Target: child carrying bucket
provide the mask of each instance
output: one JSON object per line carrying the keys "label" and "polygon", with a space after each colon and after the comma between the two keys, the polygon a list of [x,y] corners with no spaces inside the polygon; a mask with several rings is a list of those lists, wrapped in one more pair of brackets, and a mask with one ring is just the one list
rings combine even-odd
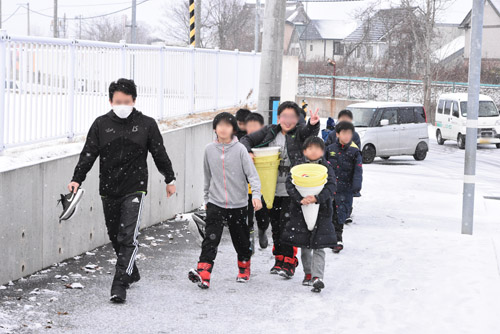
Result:
{"label": "child carrying bucket", "polygon": [[246,221],[247,213],[248,180],[252,188],[252,203],[255,210],[261,210],[260,180],[254,165],[244,146],[240,144],[235,135],[238,129],[235,117],[230,113],[222,112],[213,119],[213,128],[217,136],[217,140],[207,145],[205,149],[204,160],[204,189],[206,208],[206,222],[205,235],[197,268],[190,271],[188,277],[193,283],[197,283],[200,288],[205,289],[210,287],[210,278],[220,241],[223,233],[224,221],[227,222],[233,245],[237,253],[238,267],[239,271],[237,277],[237,282],[247,282],[250,277],[250,260],[252,253],[250,246],[249,229]]}
{"label": "child carrying bucket", "polygon": [[[288,193],[291,199],[290,208],[290,220],[285,227],[282,237],[282,242],[294,246],[301,247],[301,259],[305,275],[302,284],[306,286],[313,286],[312,292],[320,292],[324,287],[323,279],[325,264],[325,253],[324,248],[329,248],[336,245],[336,237],[334,227],[332,223],[333,206],[332,201],[336,188],[335,174],[333,169],[324,157],[325,144],[320,137],[308,137],[303,146],[304,158],[299,160],[297,167],[292,168],[292,173],[288,176],[286,185]],[[319,170],[324,176],[310,183],[307,173],[308,170]],[[313,217],[306,217],[309,213],[305,211],[319,205],[319,210],[313,211]],[[299,173],[303,178],[302,183],[299,183],[299,177],[294,176],[296,168],[301,168]],[[308,196],[308,188],[313,190],[310,194],[317,194]]]}
{"label": "child carrying bucket", "polygon": [[[268,206],[274,244],[273,251],[275,258],[275,263],[270,272],[276,274],[283,270],[287,273],[286,277],[292,277],[298,264],[295,247],[281,243],[281,236],[283,229],[290,217],[289,211],[290,201],[285,184],[291,165],[295,165],[302,156],[302,146],[307,137],[317,137],[320,127],[318,112],[310,112],[310,117],[306,125],[298,125],[301,109],[295,102],[287,101],[280,104],[277,111],[278,115],[278,124],[267,125],[260,130],[242,138],[241,142],[253,158],[252,149],[266,147],[280,147],[281,157],[277,179],[273,180],[276,185],[274,194],[267,194],[263,190],[263,196]],[[260,178],[263,185],[269,185],[270,181]]]}

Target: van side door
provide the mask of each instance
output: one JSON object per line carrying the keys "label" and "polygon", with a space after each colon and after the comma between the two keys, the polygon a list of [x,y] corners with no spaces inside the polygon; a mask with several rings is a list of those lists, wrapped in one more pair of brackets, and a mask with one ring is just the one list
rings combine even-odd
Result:
{"label": "van side door", "polygon": [[[376,145],[377,156],[388,156],[395,155],[399,154],[400,148],[400,125],[398,119],[398,115],[397,108],[384,108],[381,113],[376,125],[375,129],[377,133],[377,147]],[[388,120],[389,124],[385,126],[381,126],[380,123],[383,120]]]}
{"label": "van side door", "polygon": [[452,102],[448,100],[445,100],[442,121],[442,129],[441,127],[442,133],[442,137],[446,139],[457,139],[451,137],[451,108]]}
{"label": "van side door", "polygon": [[414,107],[399,107],[398,110],[398,114],[400,126],[399,138],[400,146],[400,154],[414,154],[416,147],[418,143],[419,134],[418,127],[415,117]]}
{"label": "van side door", "polygon": [[457,139],[458,135],[460,131],[461,123],[459,112],[459,106],[457,101],[453,101],[452,103],[451,110],[451,121],[449,134],[450,138],[455,139]]}

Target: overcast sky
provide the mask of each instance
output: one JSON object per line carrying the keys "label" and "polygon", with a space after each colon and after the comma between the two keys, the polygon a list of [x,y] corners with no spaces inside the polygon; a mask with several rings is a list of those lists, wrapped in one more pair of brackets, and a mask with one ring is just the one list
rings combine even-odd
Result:
{"label": "overcast sky", "polygon": [[[30,2],[30,9],[49,16],[53,16],[53,0],[2,0],[2,21],[8,20],[3,23],[3,28],[7,30],[9,34],[27,34],[27,20],[26,9],[22,7],[18,9],[20,2]],[[68,19],[74,18],[80,14],[85,17],[105,14],[131,6],[132,0],[59,0],[58,16],[63,17],[65,12]],[[352,18],[356,10],[365,7],[370,0],[335,3],[307,3],[307,14],[314,19],[327,19],[342,20]],[[165,17],[165,5],[173,1],[189,1],[187,0],[150,0],[137,7],[137,21],[146,21],[155,28],[161,24],[161,19]],[[472,6],[472,0],[451,0],[447,10],[441,14],[440,21],[448,23],[460,23]],[[32,35],[51,36],[51,17],[46,17],[32,12],[30,18]],[[75,32],[79,21],[68,20],[68,32]],[[125,15],[131,16],[131,8],[114,15],[118,16]],[[392,0],[385,0],[382,6],[389,7]],[[17,8],[17,12],[13,16],[7,19]],[[138,5],[144,0],[137,0]],[[248,0],[248,2],[255,2],[255,0]]]}

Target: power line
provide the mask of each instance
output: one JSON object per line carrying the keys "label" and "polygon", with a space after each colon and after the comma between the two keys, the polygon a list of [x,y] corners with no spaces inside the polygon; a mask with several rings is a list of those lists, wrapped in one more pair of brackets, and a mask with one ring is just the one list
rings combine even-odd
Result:
{"label": "power line", "polygon": [[13,13],[8,17],[4,20],[1,22],[3,23],[7,22],[11,17],[13,17],[20,8],[24,6],[19,5]]}
{"label": "power line", "polygon": [[[122,12],[132,8],[132,6],[130,6],[125,8],[118,10],[105,14],[93,16],[78,18],[68,18],[68,20],[85,20],[98,18],[107,16]],[[38,11],[32,10],[34,9],[29,9],[30,13],[31,12],[45,17],[52,18],[54,17],[51,15],[45,14]],[[150,1],[152,0],[143,0],[143,1],[137,4],[137,6]],[[22,5],[20,6],[26,8],[26,6]]]}

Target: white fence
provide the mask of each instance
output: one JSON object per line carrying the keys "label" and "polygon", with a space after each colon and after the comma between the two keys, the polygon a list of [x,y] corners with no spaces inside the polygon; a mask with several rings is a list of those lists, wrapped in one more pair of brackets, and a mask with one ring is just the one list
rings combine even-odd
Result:
{"label": "white fence", "polygon": [[20,36],[8,36],[4,30],[0,30],[0,151],[6,148],[61,138],[69,138],[86,133],[92,122],[96,117],[110,110],[108,91],[109,83],[121,77],[134,79],[138,90],[137,109],[159,120],[194,113],[256,103],[258,94],[260,54],[244,52],[145,45]]}

